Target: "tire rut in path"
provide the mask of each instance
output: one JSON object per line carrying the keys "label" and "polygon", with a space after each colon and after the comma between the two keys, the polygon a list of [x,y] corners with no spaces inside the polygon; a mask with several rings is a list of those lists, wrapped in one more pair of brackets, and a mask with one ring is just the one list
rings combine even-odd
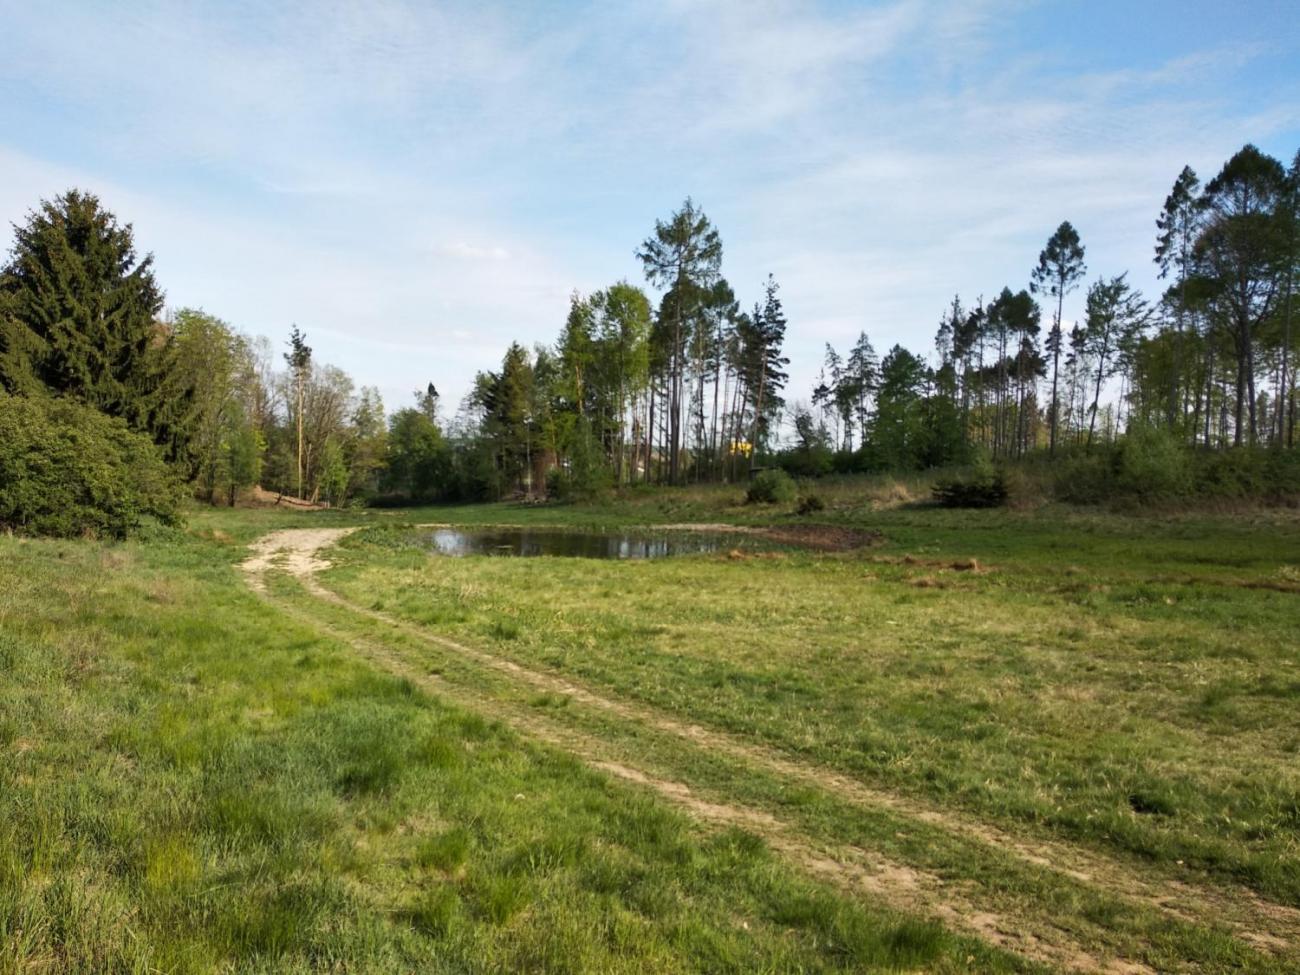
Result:
{"label": "tire rut in path", "polygon": [[761,837],[770,849],[805,873],[850,895],[871,897],[898,911],[933,918],[949,927],[1011,953],[1058,970],[1105,973],[1109,975],[1155,975],[1155,970],[1144,964],[1114,957],[1101,958],[1073,941],[1061,929],[1041,924],[1030,930],[1025,922],[991,910],[938,876],[852,845],[814,842],[797,829],[765,811],[699,796],[688,785],[648,773],[617,759],[604,742],[468,688],[458,686],[426,670],[381,643],[352,635],[303,611],[271,598],[263,586],[257,593],[275,609],[349,647],[358,657],[443,699],[501,723],[525,739],[564,751],[592,769],[651,792],[698,820],[716,828],[737,827]]}
{"label": "tire rut in path", "polygon": [[1300,941],[1300,910],[1273,903],[1246,889],[1210,889],[1174,879],[1143,876],[1126,864],[1065,843],[1017,838],[985,823],[973,822],[873,787],[823,767],[805,765],[763,746],[746,742],[726,733],[687,723],[651,707],[607,697],[552,673],[535,670],[492,653],[457,642],[416,625],[352,602],[323,586],[315,576],[331,564],[319,554],[356,528],[328,529],[289,529],[266,536],[253,546],[254,553],[243,565],[254,588],[264,592],[261,575],[271,568],[281,568],[295,576],[309,594],[544,691],[565,695],[578,703],[654,729],[747,764],[824,791],[860,807],[884,809],[997,849],[1033,866],[1049,870],[1122,899],[1139,902],[1185,922],[1227,928],[1252,946],[1274,953],[1291,951]]}

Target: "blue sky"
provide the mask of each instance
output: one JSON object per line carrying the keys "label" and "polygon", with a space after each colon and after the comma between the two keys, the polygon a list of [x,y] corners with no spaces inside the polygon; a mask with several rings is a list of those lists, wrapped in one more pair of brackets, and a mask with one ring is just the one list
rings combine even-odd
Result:
{"label": "blue sky", "polygon": [[1295,3],[965,1],[549,3],[76,3],[0,0],[0,244],[35,201],[75,185],[92,190],[135,227],[140,248],[152,251],[171,306],[201,306],[247,332],[282,341],[292,321],[303,326],[317,355],[381,390],[391,410],[432,379],[453,408],[476,369],[494,367],[509,340],[552,341],[563,321],[569,293],[641,276],[633,251],[655,222],[691,194],[722,231],[725,273],[745,303],[756,301],[767,272],[777,275],[790,319],[791,398],[805,398],[827,342],[847,347],[864,328],[881,352],[896,342],[927,352],[946,302],[1024,286],[1042,243],[1063,218],[1080,229],[1091,277],[1129,270],[1140,287],[1157,291],[1150,260],[1156,213],[1184,163],[1207,178],[1247,140],[1288,161],[1300,146],[1300,14]]}

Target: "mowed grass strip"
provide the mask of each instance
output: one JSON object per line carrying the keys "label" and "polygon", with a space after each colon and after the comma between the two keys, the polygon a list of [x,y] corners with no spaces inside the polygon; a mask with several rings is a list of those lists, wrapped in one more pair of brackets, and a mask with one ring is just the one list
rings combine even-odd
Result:
{"label": "mowed grass strip", "polygon": [[[1054,511],[1041,515],[903,510],[877,513],[870,523],[891,541],[861,554],[822,556],[787,551],[774,558],[693,557],[642,563],[552,559],[433,559],[418,549],[418,535],[391,528],[365,532],[344,542],[348,563],[326,574],[328,584],[350,599],[686,718],[754,739],[875,784],[1009,825],[1061,835],[1135,857],[1244,883],[1285,904],[1300,904],[1300,663],[1296,637],[1300,595],[1286,590],[1300,538],[1294,515],[1151,519]],[[482,513],[450,508],[443,513],[472,522]]]}
{"label": "mowed grass strip", "polygon": [[0,542],[0,972],[55,971],[700,971],[1025,970],[1025,964],[929,922],[846,898],[790,869],[753,836],[739,829],[704,831],[662,803],[380,672],[251,595],[230,567],[230,547],[176,535],[145,544]]}

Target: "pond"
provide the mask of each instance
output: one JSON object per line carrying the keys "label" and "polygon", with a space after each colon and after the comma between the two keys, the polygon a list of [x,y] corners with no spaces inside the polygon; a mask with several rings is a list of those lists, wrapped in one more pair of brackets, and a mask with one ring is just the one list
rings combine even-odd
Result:
{"label": "pond", "polygon": [[603,533],[540,529],[514,529],[502,528],[478,529],[439,528],[428,534],[429,546],[436,553],[450,556],[491,555],[532,557],[549,556],[603,559],[647,559],[716,552],[736,545],[737,541],[718,534],[688,533],[655,536],[625,532]]}

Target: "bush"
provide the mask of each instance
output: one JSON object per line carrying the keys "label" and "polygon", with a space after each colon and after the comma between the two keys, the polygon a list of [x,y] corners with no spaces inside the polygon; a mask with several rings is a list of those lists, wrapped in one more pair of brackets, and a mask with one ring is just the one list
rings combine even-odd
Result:
{"label": "bush", "polygon": [[583,469],[563,468],[557,467],[548,472],[546,484],[546,492],[548,497],[562,502],[593,501],[610,492],[613,486],[613,474],[605,466],[595,466]]}
{"label": "bush", "polygon": [[776,461],[781,468],[794,477],[803,478],[817,478],[832,473],[834,465],[834,453],[827,447],[818,445],[809,448],[799,447],[784,451],[777,456]]}
{"label": "bush", "polygon": [[1147,427],[1135,427],[1126,432],[1115,447],[1113,467],[1115,492],[1121,495],[1144,500],[1182,497],[1192,493],[1193,487],[1190,464],[1190,453],[1175,435],[1168,431]]}
{"label": "bush", "polygon": [[746,497],[747,503],[789,503],[795,500],[797,492],[795,482],[785,471],[778,469],[768,469],[756,473],[749,486]]}
{"label": "bush", "polygon": [[166,466],[158,449],[145,435],[131,431],[124,422],[68,399],[22,398],[0,392],[0,527],[26,534],[68,537],[89,536],[121,538],[136,532],[151,518],[170,525],[177,521],[183,490],[179,478]]}
{"label": "bush", "polygon": [[939,479],[932,488],[932,495],[941,506],[953,508],[984,508],[999,507],[1007,503],[1009,493],[1006,479],[1002,471],[994,468],[985,456],[977,460],[968,474]]}
{"label": "bush", "polygon": [[823,511],[826,507],[824,502],[820,496],[814,494],[810,494],[801,498],[796,510],[799,515],[807,515]]}
{"label": "bush", "polygon": [[1188,447],[1170,432],[1146,428],[1133,428],[1115,444],[1061,460],[1055,471],[1055,493],[1060,499],[1077,503],[1144,502],[1194,499],[1237,499],[1290,500],[1300,496],[1300,451],[1244,447],[1221,450]]}
{"label": "bush", "polygon": [[1300,495],[1300,450],[1240,447],[1219,451],[1197,451],[1191,455],[1193,474],[1198,492],[1221,497],[1264,497],[1278,499],[1293,499]]}
{"label": "bush", "polygon": [[1110,453],[1079,454],[1060,460],[1052,472],[1053,492],[1059,500],[1081,504],[1098,504],[1109,498],[1114,491]]}

